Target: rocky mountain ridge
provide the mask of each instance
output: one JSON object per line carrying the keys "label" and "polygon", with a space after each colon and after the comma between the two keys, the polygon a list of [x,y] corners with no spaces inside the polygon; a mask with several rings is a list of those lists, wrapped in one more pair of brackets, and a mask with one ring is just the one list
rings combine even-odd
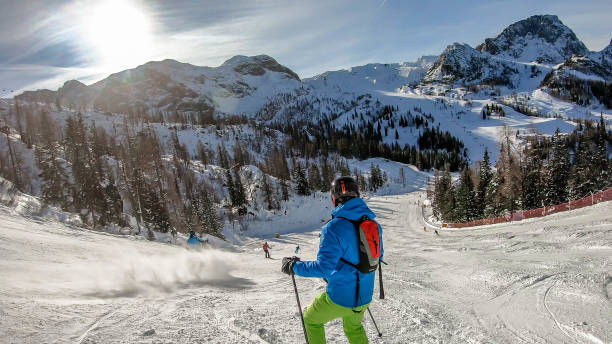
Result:
{"label": "rocky mountain ridge", "polygon": [[473,85],[486,85],[506,88],[513,91],[532,91],[539,88],[547,75],[554,72],[558,75],[570,75],[574,78],[589,80],[597,78],[609,83],[608,75],[612,72],[612,45],[599,52],[589,52],[575,34],[554,15],[536,15],[510,25],[494,38],[488,38],[474,49],[465,43],[452,43],[438,56],[424,56],[414,62],[381,64],[374,63],[336,71],[330,71],[303,80],[294,72],[267,55],[232,57],[217,67],[202,67],[171,60],[149,62],[136,68],[113,74],[107,78],[88,86],[76,80],[67,81],[58,91],[44,90],[25,92],[15,99],[60,104],[77,108],[89,108],[111,112],[126,113],[130,111],[198,111],[254,115],[258,113],[279,95],[290,94],[295,91],[301,95],[310,94],[309,101],[325,98],[345,99],[378,92],[396,92],[407,86],[412,87],[422,84]]}

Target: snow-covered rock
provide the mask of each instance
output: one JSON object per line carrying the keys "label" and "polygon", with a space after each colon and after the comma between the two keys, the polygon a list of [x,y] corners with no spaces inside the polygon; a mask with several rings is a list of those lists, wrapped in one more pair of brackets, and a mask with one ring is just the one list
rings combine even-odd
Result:
{"label": "snow-covered rock", "polygon": [[583,42],[579,40],[573,31],[562,23],[556,15],[535,15],[517,22],[509,26],[494,38],[487,38],[485,42],[476,47],[477,50],[502,58],[524,62],[534,62],[554,64],[560,63],[575,54],[585,55],[588,51]]}
{"label": "snow-covered rock", "polygon": [[454,43],[446,48],[428,72],[423,81],[427,83],[434,82],[455,83],[453,82],[476,83],[484,83],[514,86],[516,81],[516,76],[519,74],[518,65],[510,61],[499,60],[486,55],[464,43]]}

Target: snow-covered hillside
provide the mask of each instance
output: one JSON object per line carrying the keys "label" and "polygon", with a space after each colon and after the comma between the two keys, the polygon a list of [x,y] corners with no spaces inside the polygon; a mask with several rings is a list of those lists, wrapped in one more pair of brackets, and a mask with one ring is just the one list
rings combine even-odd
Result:
{"label": "snow-covered hillside", "polygon": [[76,108],[93,108],[98,110],[125,113],[135,108],[144,108],[153,111],[169,110],[198,111],[210,111],[214,110],[234,114],[253,114],[270,97],[282,91],[288,91],[300,86],[300,79],[293,71],[277,63],[272,57],[263,55],[249,57],[236,56],[226,61],[219,67],[201,67],[168,59],[161,61],[150,62],[136,68],[113,74],[107,78],[88,86],[74,80],[68,81],[57,92],[46,90],[25,93],[15,98],[26,101],[35,101],[51,103],[58,103]]}
{"label": "snow-covered hillside", "polygon": [[[191,251],[176,246],[133,240],[66,227],[58,223],[20,217],[0,206],[0,271],[2,278],[0,285],[0,331],[3,343],[73,342],[80,343],[159,342],[252,343],[300,343],[303,337],[291,279],[280,271],[280,257],[293,255],[295,245],[300,244],[302,259],[314,259],[317,250],[318,230],[315,226],[303,232],[272,237],[245,237],[241,244],[226,248]],[[384,228],[385,260],[390,264],[384,268],[386,300],[373,300],[371,310],[384,337],[378,338],[369,317],[363,322],[372,343],[502,343],[520,341],[530,343],[609,343],[612,339],[610,324],[612,285],[612,224],[609,214],[612,209],[610,202],[539,219],[463,230],[424,231],[420,207],[425,198],[421,192],[397,196],[375,197],[368,201]],[[297,277],[302,306],[308,305],[325,287],[324,281]],[[345,343],[341,322],[333,321],[326,328],[328,343]],[[264,239],[272,245],[272,260],[264,259],[260,246]]]}
{"label": "snow-covered hillside", "polygon": [[408,62],[384,64],[379,63],[353,67],[343,70],[326,72],[308,79],[304,79],[304,83],[323,93],[331,93],[335,92],[342,93],[346,92],[358,95],[374,91],[394,91],[405,85],[415,85],[421,82],[435,61],[438,56],[424,56],[413,62]]}

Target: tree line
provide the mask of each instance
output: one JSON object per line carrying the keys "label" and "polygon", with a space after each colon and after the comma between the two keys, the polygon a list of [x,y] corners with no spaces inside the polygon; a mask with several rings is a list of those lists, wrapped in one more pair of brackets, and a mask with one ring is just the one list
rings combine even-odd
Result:
{"label": "tree line", "polygon": [[558,129],[552,137],[533,135],[527,138],[522,149],[513,142],[511,130],[506,127],[501,145],[499,156],[494,169],[490,164],[489,152],[485,149],[484,158],[470,169],[464,168],[455,183],[448,167],[436,173],[430,193],[434,214],[443,221],[454,222],[466,222],[479,219],[499,216],[521,210],[525,210],[560,204],[568,201],[582,198],[596,192],[612,186],[612,163],[608,156],[608,148],[612,134],[606,130],[603,115],[598,123],[587,121],[580,123],[574,132],[568,135],[562,135]]}
{"label": "tree line", "polygon": [[[263,147],[248,147],[238,139],[228,151],[223,141],[215,149],[198,141],[194,154],[180,138],[180,129],[175,125],[166,125],[170,134],[166,143],[161,140],[154,124],[126,115],[121,122],[106,122],[102,126],[91,120],[88,125],[80,112],[67,117],[62,127],[47,109],[23,106],[17,112],[14,107],[4,121],[20,130],[21,146],[32,148],[38,175],[31,176],[20,172],[28,164],[8,139],[10,155],[0,154],[0,175],[23,188],[29,185],[31,194],[35,194],[33,185],[39,184],[41,199],[45,205],[55,206],[80,215],[84,222],[95,228],[112,225],[134,226],[153,240],[155,231],[165,233],[196,231],[222,237],[221,233],[225,219],[242,223],[250,210],[266,209],[272,211],[280,210],[282,203],[288,201],[291,193],[306,196],[318,191],[328,192],[331,182],[338,174],[355,176],[363,191],[374,191],[384,185],[388,176],[377,166],[371,165],[369,179],[356,169],[352,171],[346,159],[336,155],[303,159],[296,159],[298,154],[286,145],[276,143],[265,149],[259,160],[252,153]],[[227,125],[225,130],[235,133],[241,125]],[[261,174],[254,173],[247,165],[257,166]],[[16,133],[4,124],[3,130],[11,135]],[[255,140],[262,141],[259,135],[264,133],[257,133]],[[256,132],[269,130],[255,128]]]}
{"label": "tree line", "polygon": [[[439,127],[433,128],[427,123],[434,120],[432,115],[414,115],[408,111],[406,116],[393,116],[397,109],[390,106],[384,106],[379,114],[374,116],[369,112],[359,114],[355,111],[351,116],[357,120],[343,124],[341,128],[336,127],[333,120],[335,116],[323,115],[317,122],[307,121],[302,121],[275,123],[270,126],[288,135],[287,145],[289,149],[296,152],[305,157],[327,156],[331,153],[337,153],[347,158],[355,158],[362,160],[373,157],[381,157],[404,163],[412,164],[423,170],[439,169],[448,164],[450,171],[457,171],[468,165],[467,151],[462,141],[447,131],[442,131]],[[425,127],[418,135],[417,145],[407,145],[401,146],[397,141],[400,137],[396,127],[396,121],[399,126],[406,126]],[[390,134],[389,130],[395,130],[394,135],[396,141],[390,144],[382,140]]]}

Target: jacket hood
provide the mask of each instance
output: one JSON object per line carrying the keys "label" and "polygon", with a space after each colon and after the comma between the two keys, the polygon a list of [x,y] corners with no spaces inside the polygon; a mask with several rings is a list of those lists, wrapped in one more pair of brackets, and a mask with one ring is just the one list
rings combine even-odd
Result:
{"label": "jacket hood", "polygon": [[368,207],[363,199],[356,197],[339,206],[332,212],[332,217],[343,217],[355,221],[361,219],[364,215],[373,220],[376,216]]}

